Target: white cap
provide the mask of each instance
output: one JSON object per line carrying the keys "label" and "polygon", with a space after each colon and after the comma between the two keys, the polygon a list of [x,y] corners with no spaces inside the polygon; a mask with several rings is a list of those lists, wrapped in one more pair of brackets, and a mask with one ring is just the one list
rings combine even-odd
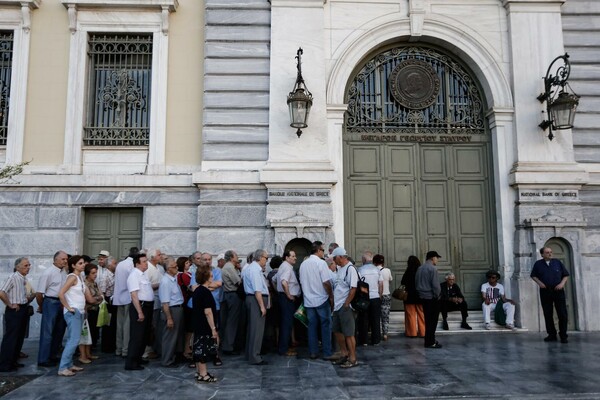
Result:
{"label": "white cap", "polygon": [[224,259],[224,254],[222,253],[217,256],[217,261]]}
{"label": "white cap", "polygon": [[332,257],[341,256],[347,256],[347,254],[345,249],[341,247],[336,247],[338,248],[334,249],[331,255]]}
{"label": "white cap", "polygon": [[101,250],[98,254],[99,256],[103,256],[108,257],[110,256],[110,253],[109,252],[105,250]]}

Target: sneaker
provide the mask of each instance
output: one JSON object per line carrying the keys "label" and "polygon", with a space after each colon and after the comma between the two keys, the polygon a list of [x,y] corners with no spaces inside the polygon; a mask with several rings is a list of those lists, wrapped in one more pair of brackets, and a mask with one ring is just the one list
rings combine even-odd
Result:
{"label": "sneaker", "polygon": [[426,345],[423,347],[427,348],[431,348],[436,349],[444,347],[440,344],[440,343],[436,341],[434,344],[430,345]]}
{"label": "sneaker", "polygon": [[465,321],[464,320],[461,324],[461,328],[463,329],[472,330],[472,327]]}
{"label": "sneaker", "polygon": [[491,324],[489,323],[485,323],[484,328],[487,330],[491,330]]}
{"label": "sneaker", "polygon": [[449,328],[448,324],[446,320],[443,320],[442,326],[443,328],[443,330],[449,330]]}

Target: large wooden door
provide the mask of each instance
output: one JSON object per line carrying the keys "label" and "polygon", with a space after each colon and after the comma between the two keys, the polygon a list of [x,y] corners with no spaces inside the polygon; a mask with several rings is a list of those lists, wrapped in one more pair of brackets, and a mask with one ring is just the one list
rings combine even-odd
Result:
{"label": "large wooden door", "polygon": [[105,209],[85,209],[84,235],[83,248],[84,253],[94,257],[101,250],[107,250],[118,259],[126,257],[131,247],[140,247],[142,240],[142,221],[143,213],[141,208]]}
{"label": "large wooden door", "polygon": [[383,254],[395,277],[394,285],[398,285],[409,255],[417,255],[422,261],[427,250],[435,250],[443,256],[439,263],[440,277],[451,270],[472,308],[479,308],[480,300],[479,288],[485,277],[485,270],[498,267],[492,180],[490,135],[485,122],[485,98],[471,72],[453,55],[424,43],[398,43],[385,47],[365,58],[348,84],[346,94],[348,109],[345,116],[343,140],[344,157],[345,243],[352,255],[359,259],[361,252],[368,249]]}
{"label": "large wooden door", "polygon": [[406,260],[411,255],[415,255],[423,261],[424,254],[429,250],[437,250],[443,256],[438,265],[440,277],[450,270],[454,273],[469,303],[475,307],[479,304],[479,290],[485,271],[495,266],[495,234],[493,230],[493,209],[490,204],[492,186],[488,174],[488,147],[485,142],[465,145],[439,144],[357,144],[347,143],[347,154],[353,156],[347,158],[348,218],[347,245],[351,254],[358,259],[362,251],[369,250],[384,254],[395,276],[395,284],[399,284],[400,278],[406,267]]}

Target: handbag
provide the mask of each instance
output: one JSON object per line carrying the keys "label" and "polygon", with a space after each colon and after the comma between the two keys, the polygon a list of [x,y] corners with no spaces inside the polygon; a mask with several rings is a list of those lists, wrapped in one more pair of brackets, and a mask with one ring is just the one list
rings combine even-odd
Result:
{"label": "handbag", "polygon": [[89,327],[88,319],[84,319],[82,326],[82,329],[79,344],[82,345],[91,345],[92,343],[92,339]]}
{"label": "handbag", "polygon": [[99,309],[97,322],[96,326],[99,327],[106,326],[110,325],[111,316],[109,312],[108,313],[108,309],[106,301],[104,301],[99,305]]}
{"label": "handbag", "polygon": [[308,319],[306,310],[303,304],[303,302],[298,308],[294,314],[294,317],[307,327],[308,327]]}
{"label": "handbag", "polygon": [[392,296],[394,298],[401,301],[406,301],[408,297],[408,293],[406,289],[405,285],[401,285],[393,291]]}

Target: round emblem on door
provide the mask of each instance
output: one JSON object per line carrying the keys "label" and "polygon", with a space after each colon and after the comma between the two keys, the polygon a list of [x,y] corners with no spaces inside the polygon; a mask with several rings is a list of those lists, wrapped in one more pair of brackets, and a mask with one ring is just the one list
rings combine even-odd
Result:
{"label": "round emblem on door", "polygon": [[402,62],[396,66],[390,75],[390,89],[393,97],[403,106],[412,109],[423,109],[433,104],[437,99],[440,88],[440,80],[436,72],[430,64],[419,60],[410,59]]}

